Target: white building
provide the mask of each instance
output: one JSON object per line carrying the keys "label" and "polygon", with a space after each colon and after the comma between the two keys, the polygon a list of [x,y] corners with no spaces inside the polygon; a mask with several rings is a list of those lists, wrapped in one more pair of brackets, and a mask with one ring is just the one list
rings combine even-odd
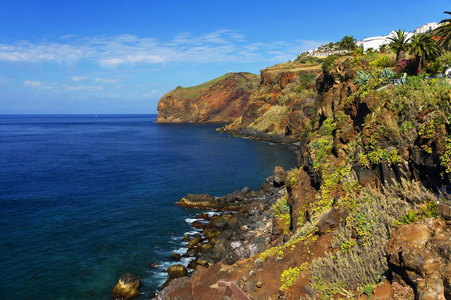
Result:
{"label": "white building", "polygon": [[[371,37],[363,39],[363,50],[365,53],[368,49],[372,48],[374,50],[379,50],[380,46],[386,44],[387,46],[390,42],[389,38],[390,36],[394,36],[396,35],[395,31],[392,31],[389,35],[385,36],[381,36]],[[406,34],[409,39],[413,36],[413,33],[407,32]]]}
{"label": "white building", "polygon": [[368,49],[379,50],[380,46],[384,44],[388,44],[389,43],[388,36],[374,36],[376,37],[371,37],[363,39],[363,50],[365,53]]}
{"label": "white building", "polygon": [[430,23],[428,23],[414,30],[414,34],[422,34],[430,32],[436,29],[439,25],[438,23],[432,22]]}

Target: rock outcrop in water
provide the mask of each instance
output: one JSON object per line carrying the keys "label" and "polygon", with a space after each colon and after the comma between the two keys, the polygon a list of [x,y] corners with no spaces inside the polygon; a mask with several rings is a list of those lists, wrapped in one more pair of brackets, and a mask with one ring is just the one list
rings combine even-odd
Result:
{"label": "rock outcrop in water", "polygon": [[131,299],[139,295],[139,291],[141,284],[141,282],[139,278],[135,275],[130,273],[125,273],[127,274],[122,275],[119,280],[117,284],[113,289],[113,293],[112,298],[116,300],[126,300]]}

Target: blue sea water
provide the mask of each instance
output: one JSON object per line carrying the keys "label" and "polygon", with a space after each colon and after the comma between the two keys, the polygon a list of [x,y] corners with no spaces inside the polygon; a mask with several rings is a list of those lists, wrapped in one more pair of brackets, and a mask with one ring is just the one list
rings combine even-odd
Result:
{"label": "blue sea water", "polygon": [[[277,164],[289,168],[296,166],[296,155],[287,148],[262,142],[235,138],[215,132],[217,125],[155,124],[156,115],[42,115],[32,116],[2,115],[0,122],[0,299],[110,299],[112,290],[121,275],[128,272],[138,275],[143,282],[141,299],[149,299],[167,278],[165,270],[171,264],[170,255],[174,252],[183,253],[184,245],[181,241],[184,234],[193,230],[186,221],[195,217],[198,211],[181,208],[174,204],[188,193],[206,193],[219,196],[247,186],[256,190]],[[148,266],[153,262],[160,264],[156,269]]]}

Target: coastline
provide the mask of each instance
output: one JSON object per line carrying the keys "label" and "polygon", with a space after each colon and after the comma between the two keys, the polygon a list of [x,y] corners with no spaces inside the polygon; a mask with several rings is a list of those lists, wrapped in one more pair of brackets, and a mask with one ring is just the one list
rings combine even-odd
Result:
{"label": "coastline", "polygon": [[[177,204],[183,207],[198,209],[203,208],[209,211],[201,214],[190,224],[197,233],[190,236],[185,235],[182,240],[186,242],[186,252],[174,260],[175,263],[179,259],[190,259],[187,265],[187,276],[169,277],[154,299],[163,299],[176,298],[182,290],[178,284],[191,279],[196,270],[208,268],[218,263],[229,266],[244,260],[273,246],[283,243],[288,237],[284,235],[284,231],[273,222],[272,206],[287,193],[285,182],[286,174],[282,167],[276,167],[272,176],[268,177],[257,191],[252,191],[247,187],[217,198],[204,194],[196,195],[188,194],[192,200],[188,206],[182,199]],[[205,198],[216,199],[215,206],[205,204]]]}

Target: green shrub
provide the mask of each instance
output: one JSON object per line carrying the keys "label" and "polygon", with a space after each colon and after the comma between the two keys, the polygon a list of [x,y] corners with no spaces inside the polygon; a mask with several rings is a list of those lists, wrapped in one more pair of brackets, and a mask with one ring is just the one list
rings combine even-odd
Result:
{"label": "green shrub", "polygon": [[403,132],[413,129],[413,125],[412,122],[408,121],[404,121],[401,126],[400,129],[401,132]]}
{"label": "green shrub", "polygon": [[388,79],[392,78],[395,74],[394,71],[388,68],[385,68],[382,72],[381,76],[380,77],[384,79]]}
{"label": "green shrub", "polygon": [[363,71],[358,71],[356,75],[356,77],[355,81],[358,85],[362,86],[367,84],[371,78],[371,75]]}
{"label": "green shrub", "polygon": [[327,118],[320,127],[319,132],[322,135],[326,135],[333,136],[334,131],[336,130],[337,126],[334,122],[334,120],[330,118]]}
{"label": "green shrub", "polygon": [[372,292],[373,292],[373,288],[374,288],[372,284],[367,284],[369,285],[365,285],[364,288],[364,294],[368,297],[366,298],[371,298]]}
{"label": "green shrub", "polygon": [[281,285],[280,290],[286,290],[294,284],[300,273],[302,271],[308,267],[308,262],[305,262],[304,264],[298,267],[292,268],[291,267],[288,269],[283,271],[281,275],[280,282]]}
{"label": "green shrub", "polygon": [[323,60],[322,67],[323,72],[329,70],[335,65],[335,61],[338,57],[338,56],[334,54],[335,55],[330,55],[328,56]]}
{"label": "green shrub", "polygon": [[370,63],[371,66],[375,66],[381,68],[382,68],[388,65],[388,60],[387,56],[382,56],[380,57],[376,60]]}
{"label": "green shrub", "polygon": [[444,170],[445,173],[451,173],[451,141],[447,141],[444,154],[441,156],[440,161],[441,166]]}
{"label": "green shrub", "polygon": [[314,166],[315,169],[318,169],[324,161],[329,155],[331,155],[333,147],[332,138],[323,136],[314,140],[310,145],[310,150],[314,153],[315,157]]}
{"label": "green shrub", "polygon": [[287,206],[287,201],[286,197],[282,197],[284,198],[281,198],[273,205],[274,215],[278,217],[281,217],[290,212],[290,209],[288,205]]}

